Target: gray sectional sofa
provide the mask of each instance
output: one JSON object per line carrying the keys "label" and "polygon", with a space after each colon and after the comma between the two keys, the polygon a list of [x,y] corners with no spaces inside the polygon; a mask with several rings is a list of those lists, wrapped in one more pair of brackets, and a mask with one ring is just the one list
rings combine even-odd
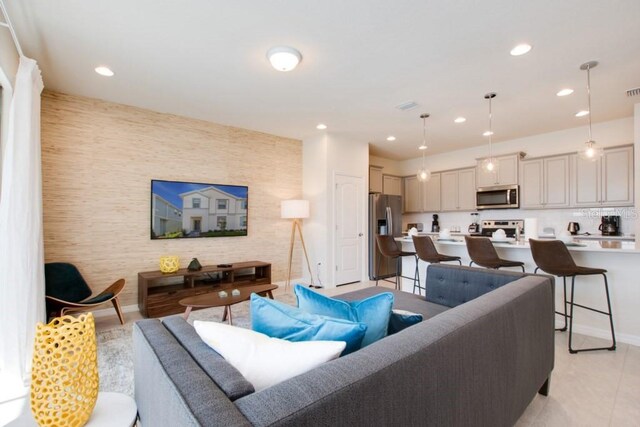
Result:
{"label": "gray sectional sofa", "polygon": [[[432,265],[428,269],[427,298],[396,291],[394,307],[424,314],[426,320],[353,353],[327,363],[311,371],[258,392],[229,364],[201,341],[191,326],[177,316],[164,320],[150,319],[137,322],[134,327],[135,396],[142,426],[233,426],[237,425],[324,426],[510,426],[517,421],[537,392],[547,395],[554,361],[554,283],[552,277],[464,267]],[[374,287],[338,296],[346,300],[362,298],[388,289]]]}

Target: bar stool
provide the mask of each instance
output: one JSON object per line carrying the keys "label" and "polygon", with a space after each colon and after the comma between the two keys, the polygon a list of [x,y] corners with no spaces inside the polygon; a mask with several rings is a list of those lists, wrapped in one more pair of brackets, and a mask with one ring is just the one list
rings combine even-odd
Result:
{"label": "bar stool", "polygon": [[474,263],[482,267],[494,269],[498,269],[504,267],[520,267],[524,273],[525,272],[524,263],[519,261],[513,261],[500,258],[490,239],[486,237],[475,237],[465,236],[466,245],[470,257],[472,261],[469,264],[470,267]]}
{"label": "bar stool", "polygon": [[[557,240],[541,241],[542,240],[529,239],[533,259],[537,266],[534,272],[539,269],[547,273],[563,278],[564,292],[564,313],[556,311],[556,313],[561,315],[565,318],[564,327],[555,330],[563,331],[567,331],[567,317],[569,320],[569,337],[568,344],[569,352],[573,354],[584,351],[603,350],[607,350],[612,351],[616,349],[616,343],[608,285],[607,274],[605,269],[593,268],[577,266],[565,244],[561,241]],[[574,313],[573,315],[574,306],[579,307],[605,315],[609,317],[612,339],[612,346],[608,347],[587,348],[576,350],[572,349],[572,328]],[[584,276],[586,275],[602,275],[604,279],[604,283],[607,301],[608,312],[603,311],[575,303],[574,300],[574,288],[576,276]],[[570,301],[567,301],[567,287],[566,278],[571,276],[571,296]],[[570,312],[567,315],[567,304],[570,308]]]}
{"label": "bar stool", "polygon": [[[412,238],[418,259],[430,263],[450,262],[455,261],[462,265],[460,256],[450,256],[438,253],[432,239],[428,236],[414,236]],[[414,294],[417,287],[421,296],[421,289],[424,289],[426,295],[426,288],[421,286],[418,280],[417,285],[414,281],[414,287],[413,292]],[[426,276],[426,269],[425,271],[425,278]]]}
{"label": "bar stool", "polygon": [[376,240],[380,253],[378,256],[378,267],[376,273],[376,286],[378,286],[378,280],[380,265],[380,259],[381,255],[392,259],[396,259],[396,273],[394,282],[386,279],[380,279],[395,284],[395,289],[399,290],[401,289],[400,282],[400,278],[403,277],[409,279],[412,277],[402,276],[402,257],[411,256],[415,258],[416,264],[415,271],[413,279],[414,283],[414,291],[417,280],[419,284],[418,259],[416,252],[403,251],[399,249],[393,236],[389,235],[376,235]]}

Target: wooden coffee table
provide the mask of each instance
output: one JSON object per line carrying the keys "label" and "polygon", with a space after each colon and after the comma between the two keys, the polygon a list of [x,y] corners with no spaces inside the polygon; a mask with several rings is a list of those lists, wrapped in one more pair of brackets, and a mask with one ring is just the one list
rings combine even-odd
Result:
{"label": "wooden coffee table", "polygon": [[249,300],[252,292],[262,296],[267,296],[273,300],[272,291],[278,288],[278,285],[272,284],[261,285],[249,286],[245,285],[237,288],[240,292],[240,295],[231,295],[232,289],[225,289],[228,295],[224,297],[219,296],[218,291],[208,293],[190,297],[180,300],[179,304],[186,307],[184,315],[186,321],[190,313],[193,308],[198,308],[225,307],[222,319],[223,323],[226,319],[230,325],[232,322],[231,305]]}

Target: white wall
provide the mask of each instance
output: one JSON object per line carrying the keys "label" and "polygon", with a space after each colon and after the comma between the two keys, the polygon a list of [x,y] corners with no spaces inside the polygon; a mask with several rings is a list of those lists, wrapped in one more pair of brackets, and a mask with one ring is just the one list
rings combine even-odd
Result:
{"label": "white wall", "polygon": [[[634,157],[635,173],[634,177],[635,189],[635,194],[636,208],[638,205],[638,201],[640,201],[640,103],[636,103],[634,107]],[[635,226],[635,232],[636,236],[640,236],[640,215],[636,215]],[[636,247],[640,249],[640,238],[636,238]]]}
{"label": "white wall", "polygon": [[[521,151],[525,152],[527,158],[565,153],[575,152],[582,148],[587,137],[587,126],[574,128],[497,143],[493,147],[494,156]],[[603,213],[601,209],[565,209],[519,210],[493,210],[481,211],[480,219],[519,219],[529,217],[538,217],[540,230],[544,227],[552,227],[558,232],[564,230],[570,221],[580,222],[581,232],[586,231],[596,233],[599,222],[599,215]],[[629,117],[612,121],[593,124],[593,136],[599,145],[606,147],[634,143],[634,117]],[[482,146],[446,153],[427,156],[425,164],[433,171],[475,166],[477,158],[486,157],[488,150],[487,144]],[[441,228],[459,226],[462,231],[466,230],[471,221],[469,213],[445,212],[439,214]],[[621,215],[622,230],[624,234],[638,233],[635,208],[614,209],[607,214]],[[389,165],[399,171],[400,175],[406,176],[414,174],[421,165],[421,157],[399,162],[390,161]],[[408,214],[403,216],[403,226],[410,222],[423,222],[426,230],[430,230],[432,213],[423,214]],[[640,149],[638,139],[640,132],[640,107],[636,106],[635,120],[636,132],[636,165],[640,165]],[[635,175],[636,201],[640,196],[640,172]],[[372,164],[380,163],[378,159],[371,159]]]}
{"label": "white wall", "polygon": [[[303,141],[303,197],[311,201],[311,217],[304,221],[304,233],[314,276],[319,272],[322,283],[325,287],[335,287],[335,207],[334,202],[336,174],[343,174],[362,178],[361,202],[363,207],[361,221],[363,234],[362,243],[362,280],[366,280],[367,268],[366,235],[368,192],[368,178],[369,152],[367,143],[350,140],[328,133],[321,136]],[[305,275],[309,274],[303,268]]]}

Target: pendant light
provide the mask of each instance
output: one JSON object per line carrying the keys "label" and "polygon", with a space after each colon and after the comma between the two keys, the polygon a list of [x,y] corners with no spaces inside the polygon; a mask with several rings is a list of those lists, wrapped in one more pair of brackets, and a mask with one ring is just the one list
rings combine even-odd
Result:
{"label": "pendant light", "polygon": [[431,176],[431,171],[425,167],[425,155],[427,147],[426,142],[426,120],[430,115],[425,113],[420,116],[421,119],[423,119],[423,140],[422,144],[419,148],[422,152],[422,162],[421,167],[418,171],[416,176],[419,182],[425,182],[429,180]]}
{"label": "pendant light", "polygon": [[587,71],[587,83],[588,105],[588,123],[589,139],[585,143],[585,148],[577,153],[583,159],[589,161],[597,161],[603,154],[603,149],[595,146],[596,142],[592,138],[592,123],[590,81],[590,70],[598,65],[598,61],[590,61],[581,65],[579,69]]}
{"label": "pendant light", "polygon": [[492,126],[492,99],[498,95],[492,92],[487,94],[483,97],[489,100],[489,131],[485,133],[489,138],[489,157],[483,160],[481,166],[483,170],[488,173],[497,173],[498,164],[496,160],[493,156],[492,149],[492,137],[493,133]]}

